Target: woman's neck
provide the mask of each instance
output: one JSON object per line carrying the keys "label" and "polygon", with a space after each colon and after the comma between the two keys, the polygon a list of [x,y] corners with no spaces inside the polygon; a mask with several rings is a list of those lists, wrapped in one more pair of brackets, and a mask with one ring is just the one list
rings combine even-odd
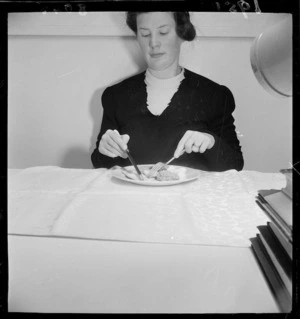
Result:
{"label": "woman's neck", "polygon": [[177,63],[177,65],[171,68],[170,68],[163,70],[155,70],[148,68],[149,72],[155,77],[159,79],[166,79],[174,77],[180,74],[182,70],[182,69]]}

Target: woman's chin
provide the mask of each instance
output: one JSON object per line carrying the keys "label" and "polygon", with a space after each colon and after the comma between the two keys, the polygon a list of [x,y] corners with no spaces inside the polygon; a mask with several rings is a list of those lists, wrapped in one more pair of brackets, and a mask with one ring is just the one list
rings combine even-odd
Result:
{"label": "woman's chin", "polygon": [[163,65],[160,63],[149,63],[148,66],[149,69],[157,72],[158,71],[163,71],[165,69],[164,65]]}

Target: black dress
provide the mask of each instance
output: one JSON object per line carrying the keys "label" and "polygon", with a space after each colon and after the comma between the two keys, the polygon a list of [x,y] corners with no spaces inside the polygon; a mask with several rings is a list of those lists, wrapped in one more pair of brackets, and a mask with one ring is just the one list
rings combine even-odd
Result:
{"label": "black dress", "polygon": [[153,164],[159,161],[167,161],[172,157],[180,140],[187,130],[191,130],[209,133],[215,137],[215,145],[203,153],[185,153],[180,157],[172,162],[172,165],[180,165],[210,171],[223,171],[231,169],[242,170],[244,162],[239,141],[237,137],[232,114],[235,108],[234,97],[229,89],[185,68],[183,79],[177,91],[173,96],[167,108],[158,116],[153,114],[148,110],[146,102],[147,98],[145,79],[145,71],[110,87],[106,88],[102,96],[103,118],[100,132],[96,143],[96,147],[92,154],[91,158],[94,168],[102,167],[109,168],[115,165],[126,166],[131,164],[128,159],[124,159],[120,157],[112,158],[101,154],[98,150],[98,145],[103,134],[109,129],[116,129],[122,134],[128,134],[130,138],[128,146],[137,164]]}

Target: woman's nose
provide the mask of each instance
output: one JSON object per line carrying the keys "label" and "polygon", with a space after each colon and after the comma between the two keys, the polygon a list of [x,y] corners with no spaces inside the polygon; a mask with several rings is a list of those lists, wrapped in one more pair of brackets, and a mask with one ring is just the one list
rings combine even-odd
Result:
{"label": "woman's nose", "polygon": [[152,48],[156,48],[154,47],[160,46],[160,42],[158,38],[155,36],[151,36],[150,41],[150,47]]}

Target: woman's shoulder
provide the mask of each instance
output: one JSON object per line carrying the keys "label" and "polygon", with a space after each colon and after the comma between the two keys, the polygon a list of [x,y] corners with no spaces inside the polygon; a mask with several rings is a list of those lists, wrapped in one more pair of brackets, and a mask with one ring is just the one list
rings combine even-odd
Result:
{"label": "woman's shoulder", "polygon": [[227,87],[210,79],[204,76],[194,72],[190,70],[185,68],[185,77],[187,78],[188,82],[189,85],[194,88],[204,88],[210,90],[221,90]]}
{"label": "woman's shoulder", "polygon": [[136,88],[144,83],[145,73],[145,71],[141,72],[139,72],[139,73],[126,78],[108,86],[107,89],[114,91],[121,91],[125,90],[136,89]]}

